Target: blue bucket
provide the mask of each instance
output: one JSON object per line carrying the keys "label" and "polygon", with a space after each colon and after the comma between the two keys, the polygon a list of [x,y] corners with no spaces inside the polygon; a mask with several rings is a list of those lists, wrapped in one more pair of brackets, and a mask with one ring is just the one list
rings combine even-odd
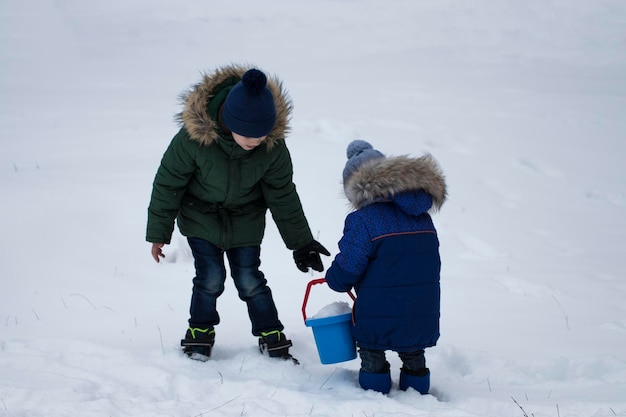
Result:
{"label": "blue bucket", "polygon": [[322,364],[332,364],[352,360],[356,358],[357,354],[355,341],[352,335],[352,313],[347,313],[342,315],[326,317],[317,319],[307,319],[305,323],[307,327],[311,327],[313,332],[320,360]]}
{"label": "blue bucket", "polygon": [[[357,355],[356,348],[356,343],[352,334],[352,314],[348,313],[325,317],[307,319],[306,314],[306,308],[311,288],[314,284],[321,284],[326,282],[324,278],[311,280],[308,284],[302,306],[302,314],[306,326],[312,328],[320,360],[322,364],[330,364],[347,361],[355,359]],[[355,301],[355,297],[350,290],[347,294]]]}

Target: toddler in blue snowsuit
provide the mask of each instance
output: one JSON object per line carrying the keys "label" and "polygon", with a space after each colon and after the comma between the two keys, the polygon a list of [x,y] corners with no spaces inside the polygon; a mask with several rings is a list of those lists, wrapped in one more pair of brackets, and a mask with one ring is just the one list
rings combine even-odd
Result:
{"label": "toddler in blue snowsuit", "polygon": [[410,387],[425,395],[430,386],[430,372],[425,363],[424,349],[435,345],[439,337],[440,295],[440,268],[439,243],[436,231],[428,211],[437,211],[446,199],[446,182],[437,161],[430,155],[414,158],[406,156],[386,157],[366,141],[356,140],[349,144],[347,150],[348,161],[343,172],[344,191],[354,210],[346,217],[343,235],[339,243],[340,250],[326,274],[326,282],[334,291],[345,292],[354,288],[357,295],[354,310],[354,333],[361,360],[359,382],[362,388],[387,393],[391,390],[390,366],[385,357],[385,350],[397,351],[403,364],[400,374],[399,386],[403,391]]}

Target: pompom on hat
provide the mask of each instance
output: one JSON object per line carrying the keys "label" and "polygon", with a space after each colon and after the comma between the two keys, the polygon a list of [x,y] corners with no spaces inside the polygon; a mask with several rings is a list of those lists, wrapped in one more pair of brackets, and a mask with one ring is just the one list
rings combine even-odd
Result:
{"label": "pompom on hat", "polygon": [[222,119],[225,125],[230,131],[246,137],[257,138],[268,135],[274,127],[276,120],[276,109],[273,95],[267,86],[267,77],[263,72],[257,69],[251,69],[245,72],[240,81],[232,87],[227,96],[223,108]]}
{"label": "pompom on hat", "polygon": [[344,184],[361,165],[369,161],[376,159],[385,158],[384,154],[374,148],[368,141],[358,139],[353,141],[348,145],[346,153],[348,160],[343,171],[343,180]]}

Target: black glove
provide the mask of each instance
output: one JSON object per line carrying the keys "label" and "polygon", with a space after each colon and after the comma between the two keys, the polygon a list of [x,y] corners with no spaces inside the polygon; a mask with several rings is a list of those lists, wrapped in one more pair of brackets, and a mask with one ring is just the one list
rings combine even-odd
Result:
{"label": "black glove", "polygon": [[303,272],[308,272],[309,267],[318,272],[322,272],[324,268],[320,257],[320,253],[330,257],[328,250],[315,240],[301,248],[294,251],[293,255],[297,268]]}

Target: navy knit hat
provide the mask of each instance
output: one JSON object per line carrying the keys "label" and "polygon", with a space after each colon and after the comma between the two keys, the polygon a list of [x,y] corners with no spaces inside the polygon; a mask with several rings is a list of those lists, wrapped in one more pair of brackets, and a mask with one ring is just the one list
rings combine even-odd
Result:
{"label": "navy knit hat", "polygon": [[347,156],[348,160],[343,171],[343,178],[344,184],[355,171],[364,163],[371,160],[386,157],[379,151],[374,149],[370,143],[364,140],[354,140],[347,146]]}
{"label": "navy knit hat", "polygon": [[267,85],[267,76],[258,69],[250,69],[243,75],[242,80],[233,86],[226,97],[223,109],[222,118],[225,125],[230,131],[246,137],[257,138],[268,135],[274,127],[276,119],[276,110],[273,96]]}

